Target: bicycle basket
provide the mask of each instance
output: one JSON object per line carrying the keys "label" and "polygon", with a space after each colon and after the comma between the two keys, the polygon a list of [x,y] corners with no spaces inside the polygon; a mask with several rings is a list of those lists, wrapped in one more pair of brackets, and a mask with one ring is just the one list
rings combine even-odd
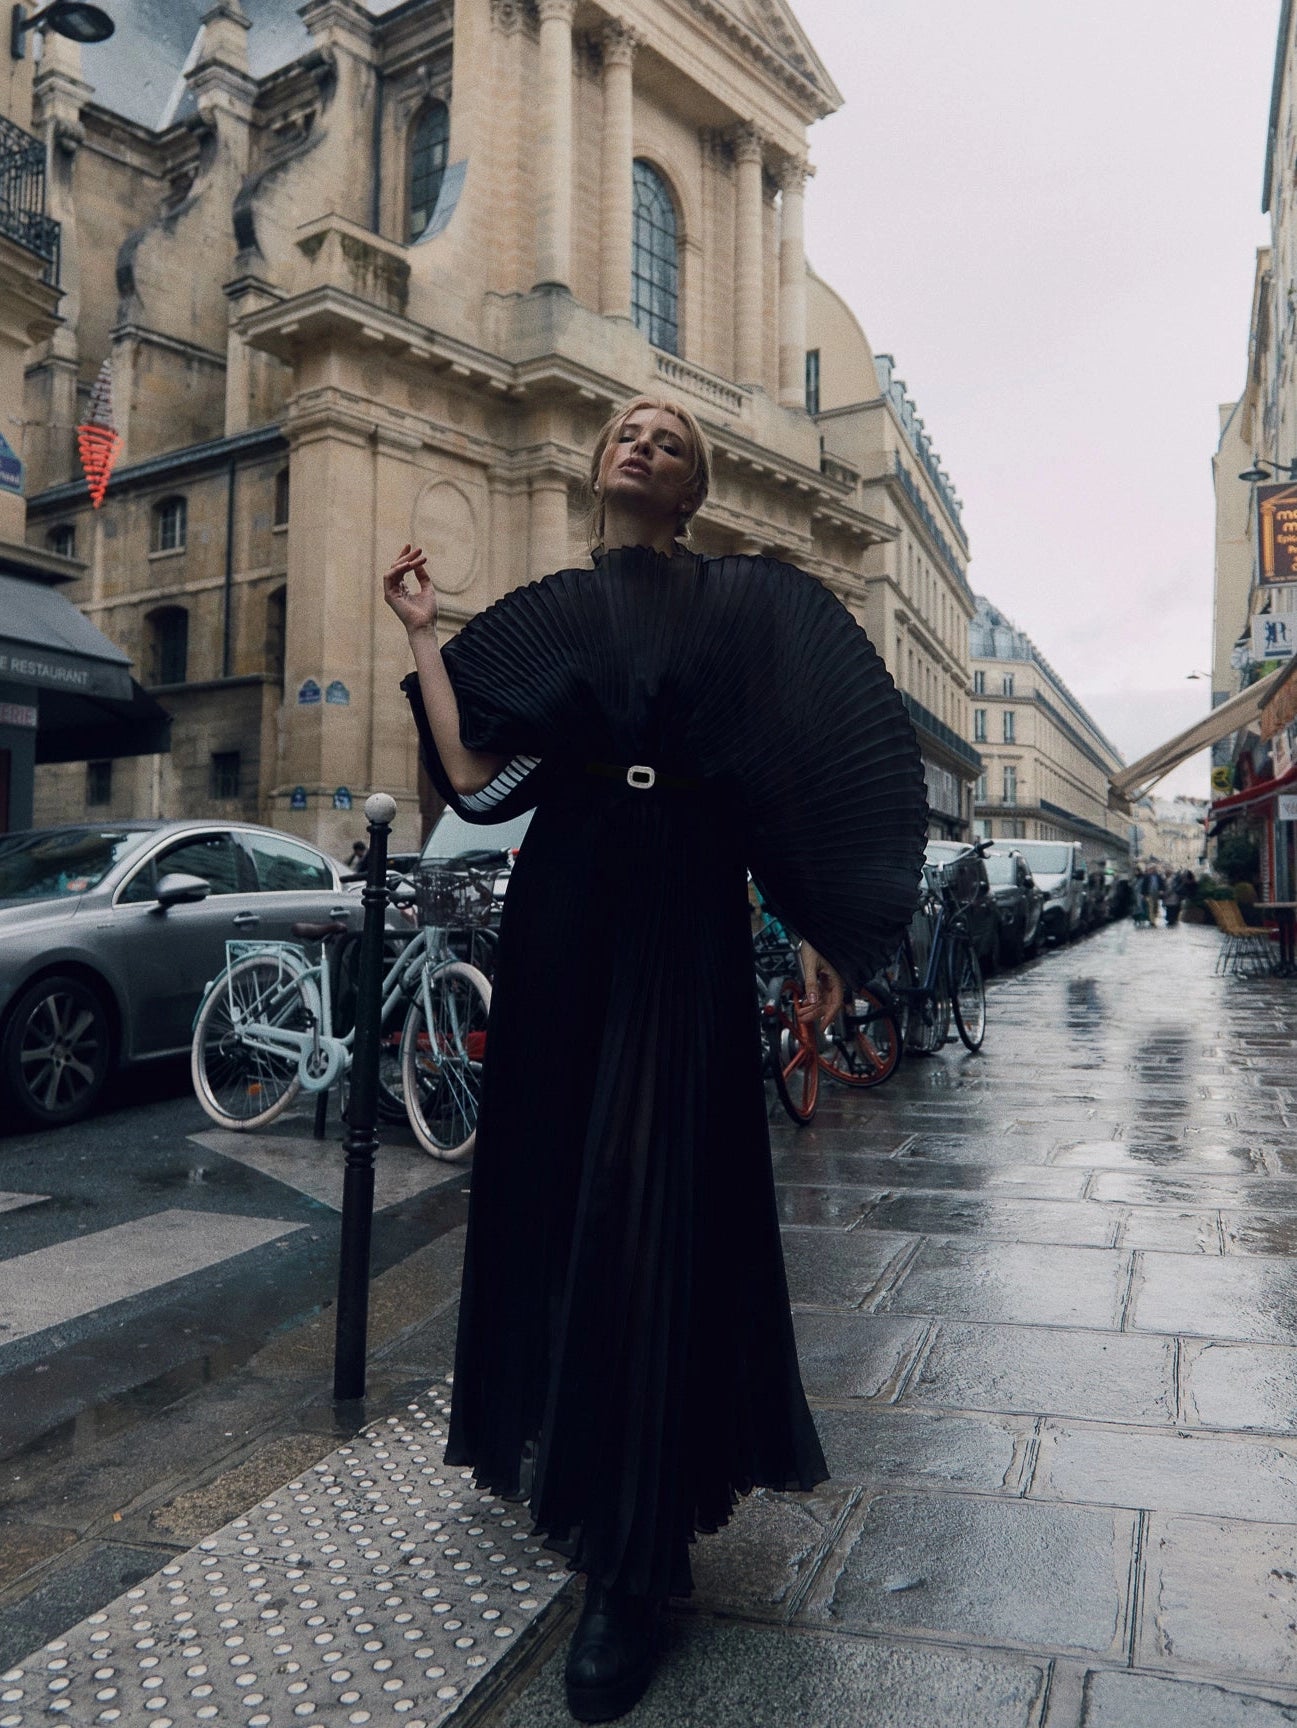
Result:
{"label": "bicycle basket", "polygon": [[453,867],[437,864],[421,868],[413,878],[420,926],[444,928],[492,924],[495,918],[494,870],[476,871],[467,867]]}
{"label": "bicycle basket", "polygon": [[957,905],[964,907],[972,905],[977,900],[981,877],[976,857],[971,853],[942,863],[924,865],[924,874],[930,888],[937,893],[950,896]]}

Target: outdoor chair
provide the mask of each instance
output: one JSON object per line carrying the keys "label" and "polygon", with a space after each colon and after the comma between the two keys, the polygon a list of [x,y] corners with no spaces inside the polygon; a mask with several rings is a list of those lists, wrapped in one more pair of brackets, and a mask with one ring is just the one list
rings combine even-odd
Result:
{"label": "outdoor chair", "polygon": [[1271,971],[1273,965],[1272,941],[1278,934],[1272,927],[1253,927],[1244,922],[1241,910],[1234,900],[1207,899],[1205,903],[1225,939],[1218,953],[1215,970],[1218,975],[1230,972],[1248,975]]}

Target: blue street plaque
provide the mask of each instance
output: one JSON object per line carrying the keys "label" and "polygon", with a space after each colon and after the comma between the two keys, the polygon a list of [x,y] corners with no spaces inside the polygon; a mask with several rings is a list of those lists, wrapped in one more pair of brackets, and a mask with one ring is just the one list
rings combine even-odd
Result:
{"label": "blue street plaque", "polygon": [[297,704],[306,706],[319,704],[321,700],[321,690],[319,684],[313,679],[308,679],[300,685],[297,695]]}
{"label": "blue street plaque", "polygon": [[348,687],[340,680],[335,679],[327,685],[324,699],[327,705],[350,705],[350,693]]}
{"label": "blue street plaque", "polygon": [[340,785],[333,794],[333,809],[348,811],[352,808],[352,796],[348,788]]}
{"label": "blue street plaque", "polygon": [[290,809],[296,811],[307,809],[307,795],[304,786],[298,785],[293,790],[290,797]]}
{"label": "blue street plaque", "polygon": [[24,465],[1,432],[0,434],[0,489],[21,494],[24,486]]}

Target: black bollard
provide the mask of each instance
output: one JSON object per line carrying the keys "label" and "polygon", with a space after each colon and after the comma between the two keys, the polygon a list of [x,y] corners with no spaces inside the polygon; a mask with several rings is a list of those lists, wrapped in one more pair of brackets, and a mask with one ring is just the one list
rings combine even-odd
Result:
{"label": "black bollard", "polygon": [[385,915],[387,902],[386,871],[390,825],[397,811],[394,799],[377,792],[366,801],[365,814],[370,836],[363,893],[364,919],[360,947],[345,1155],[335,1352],[334,1401],[363,1399],[365,1391],[370,1252],[376,1153],[379,1143],[376,1133]]}

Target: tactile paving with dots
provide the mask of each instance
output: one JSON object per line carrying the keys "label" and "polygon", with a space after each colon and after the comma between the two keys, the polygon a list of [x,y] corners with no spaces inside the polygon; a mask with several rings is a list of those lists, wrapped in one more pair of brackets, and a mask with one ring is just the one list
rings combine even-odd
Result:
{"label": "tactile paving with dots", "polygon": [[237,1723],[246,1728],[285,1728],[293,1721],[420,1728],[445,1720],[568,1581],[513,1506],[472,1488],[471,1475],[443,1465],[447,1403],[436,1391],[402,1415],[379,1423],[141,1584],[0,1676],[0,1728],[31,1728],[35,1723],[121,1724],[121,1728],[191,1728],[194,1724]]}

